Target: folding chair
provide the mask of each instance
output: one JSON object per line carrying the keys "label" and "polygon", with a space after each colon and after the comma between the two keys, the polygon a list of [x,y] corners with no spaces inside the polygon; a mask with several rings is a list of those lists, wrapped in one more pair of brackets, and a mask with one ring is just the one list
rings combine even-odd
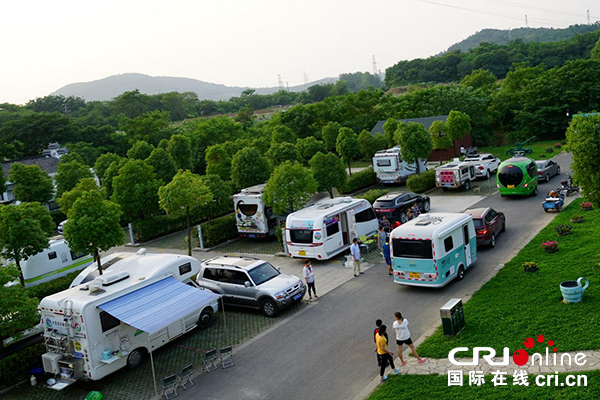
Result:
{"label": "folding chair", "polygon": [[191,376],[193,367],[193,363],[188,365],[182,368],[181,372],[178,376],[180,382],[179,386],[183,388],[184,390],[194,385],[193,381],[191,380]]}
{"label": "folding chair", "polygon": [[232,354],[232,346],[230,345],[231,346],[222,347],[219,352],[220,354],[222,369],[226,369],[227,368],[232,367],[236,364],[233,363]]}
{"label": "folding chair", "polygon": [[211,350],[210,350],[205,353],[204,360],[204,370],[208,373],[209,373],[219,368],[215,365],[215,362],[217,358],[217,349],[215,348]]}
{"label": "folding chair", "polygon": [[373,243],[375,243],[375,239],[371,238],[372,239],[368,239],[366,235],[362,235],[358,237],[361,243],[360,247],[364,247],[368,253],[370,252],[370,248]]}
{"label": "folding chair", "polygon": [[178,378],[176,374],[173,374],[163,378],[162,386],[163,390],[163,396],[168,400],[170,399],[178,396],[176,389],[178,381]]}

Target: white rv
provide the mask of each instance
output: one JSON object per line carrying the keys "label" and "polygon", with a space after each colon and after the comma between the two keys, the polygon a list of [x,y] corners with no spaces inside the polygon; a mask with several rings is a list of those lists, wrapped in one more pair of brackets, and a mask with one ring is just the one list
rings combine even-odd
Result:
{"label": "white rv", "polygon": [[[383,183],[402,183],[406,181],[409,176],[417,173],[417,167],[416,163],[408,163],[402,160],[400,148],[397,146],[390,149],[382,150],[376,152],[373,158],[373,166],[378,182]],[[425,160],[419,159],[419,170],[422,172],[427,170],[427,161]]]}
{"label": "white rv", "polygon": [[124,367],[134,368],[140,365],[148,352],[153,351],[197,327],[206,328],[213,323],[213,314],[217,312],[219,295],[199,288],[191,280],[199,272],[200,264],[195,258],[173,254],[147,254],[142,248],[138,253],[116,253],[102,260],[108,269],[100,276],[93,275],[93,279],[55,294],[45,297],[39,305],[44,331],[44,337],[47,351],[42,357],[45,372],[53,374],[60,379],[52,388],[59,390],[80,379],[98,380]]}
{"label": "white rv", "polygon": [[436,186],[446,190],[450,188],[454,189],[458,189],[462,188],[467,191],[471,188],[471,182],[476,179],[476,168],[479,164],[475,162],[464,162],[455,161],[442,165],[436,168],[435,171]]}
{"label": "white rv", "polygon": [[286,222],[286,233],[285,238],[288,249],[289,257],[312,258],[326,260],[349,248],[353,239],[364,235],[368,237],[374,235],[378,228],[378,221],[370,203],[363,199],[354,199],[350,197],[339,197],[318,202],[308,207],[288,215]]}
{"label": "white rv", "polygon": [[277,220],[273,213],[273,209],[262,202],[262,197],[266,184],[261,184],[240,190],[241,192],[233,196],[237,227],[239,235],[251,238],[263,238],[268,237],[274,234],[277,224]]}

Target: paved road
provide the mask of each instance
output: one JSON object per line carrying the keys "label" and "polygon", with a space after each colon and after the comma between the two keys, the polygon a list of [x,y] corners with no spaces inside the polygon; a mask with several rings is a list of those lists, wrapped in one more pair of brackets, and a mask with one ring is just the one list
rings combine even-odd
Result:
{"label": "paved road", "polygon": [[[496,248],[479,252],[476,265],[467,272],[464,281],[454,282],[439,290],[398,286],[387,277],[384,266],[380,264],[372,268],[364,275],[349,281],[321,298],[318,303],[258,339],[235,355],[235,367],[195,377],[196,386],[180,393],[180,399],[272,399],[307,400],[328,398],[333,399],[352,399],[378,375],[372,337],[375,318],[381,318],[389,325],[393,320],[393,312],[400,310],[410,321],[413,341],[439,322],[439,309],[450,297],[468,297],[494,275],[498,265],[507,261],[553,218],[554,214],[543,212],[540,204],[544,193],[551,188],[557,187],[562,177],[554,177],[551,182],[540,185],[540,196],[527,198],[505,199],[496,194],[480,201],[477,206],[490,206],[505,212],[507,217],[507,231],[499,237]],[[564,177],[570,163],[570,155],[561,154],[555,158],[561,165]]]}

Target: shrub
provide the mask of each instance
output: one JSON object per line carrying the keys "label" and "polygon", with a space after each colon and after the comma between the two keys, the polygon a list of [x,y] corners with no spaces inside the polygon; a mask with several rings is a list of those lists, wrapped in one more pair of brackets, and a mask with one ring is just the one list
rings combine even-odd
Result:
{"label": "shrub", "polygon": [[572,227],[571,225],[563,224],[562,225],[558,225],[555,229],[555,232],[556,230],[558,236],[563,236],[567,235],[571,233]]}
{"label": "shrub", "polygon": [[235,214],[232,214],[214,219],[210,222],[201,223],[203,236],[203,240],[206,247],[212,247],[231,239],[238,237],[238,233],[237,228]]}
{"label": "shrub", "polygon": [[63,221],[67,219],[66,215],[60,210],[54,210],[50,212],[52,218],[56,226],[58,227],[58,224]]}
{"label": "shrub", "polygon": [[575,223],[582,222],[584,218],[584,215],[580,214],[576,214],[572,216],[570,220],[572,221],[570,222],[577,222]]}
{"label": "shrub", "polygon": [[539,154],[538,158],[544,159],[545,157],[546,159],[546,155],[542,153],[540,154]]}
{"label": "shrub", "polygon": [[345,194],[352,193],[364,188],[375,185],[377,182],[375,173],[372,167],[371,167],[355,173],[350,176],[349,177],[345,185],[339,188],[340,193]]}
{"label": "shrub", "polygon": [[283,249],[283,237],[285,226],[286,225],[282,224],[276,227],[275,235],[279,243],[281,249]]}
{"label": "shrub", "polygon": [[36,298],[40,300],[47,296],[64,290],[68,288],[71,283],[80,272],[81,271],[75,271],[66,275],[44,283],[26,288],[27,293],[29,297]]}
{"label": "shrub", "polygon": [[523,272],[525,272],[529,273],[538,271],[539,269],[538,265],[534,262],[524,262],[522,265]]}
{"label": "shrub", "polygon": [[590,202],[583,202],[580,204],[581,210],[588,211],[593,209],[593,204]]}
{"label": "shrub", "polygon": [[422,193],[435,187],[435,170],[431,169],[417,175],[412,175],[408,178],[407,185],[410,190],[417,193]]}
{"label": "shrub", "polygon": [[544,250],[548,252],[554,252],[558,250],[558,242],[554,241],[545,241],[547,242],[542,242],[541,247]]}
{"label": "shrub", "polygon": [[366,192],[359,196],[357,197],[362,198],[368,200],[371,204],[372,205],[375,201],[378,198],[388,193],[388,190],[382,189],[373,189]]}
{"label": "shrub", "polygon": [[41,366],[41,357],[44,352],[45,354],[45,347],[42,343],[38,343],[8,356],[0,360],[0,387],[4,387],[9,386],[26,379],[30,376],[29,371],[32,367]]}
{"label": "shrub", "polygon": [[546,151],[548,153],[553,153],[554,151],[554,149],[552,148],[547,148]]}
{"label": "shrub", "polygon": [[562,147],[561,143],[556,143],[554,146],[554,148],[559,149]]}

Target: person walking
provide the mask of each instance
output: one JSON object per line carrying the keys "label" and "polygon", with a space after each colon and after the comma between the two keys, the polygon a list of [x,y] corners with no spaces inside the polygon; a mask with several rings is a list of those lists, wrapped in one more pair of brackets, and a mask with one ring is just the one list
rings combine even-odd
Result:
{"label": "person walking", "polygon": [[424,363],[426,359],[419,357],[416,351],[413,343],[411,337],[408,327],[409,323],[407,319],[403,318],[402,314],[399,312],[395,312],[394,316],[396,321],[393,324],[393,328],[396,333],[396,341],[398,348],[398,352],[402,367],[407,363],[403,358],[402,351],[402,347],[404,343],[409,346],[414,356],[418,361],[418,363]]}
{"label": "person walking", "polygon": [[389,240],[390,239],[386,237],[386,239],[383,248],[383,255],[386,263],[388,267],[388,276],[393,276],[392,269],[391,250]]}
{"label": "person walking", "polygon": [[311,290],[314,295],[315,298],[318,298],[315,287],[315,282],[314,273],[310,260],[306,259],[305,261],[305,265],[303,269],[303,276],[307,284],[308,288],[309,299],[312,299]]}
{"label": "person walking", "polygon": [[384,382],[387,378],[387,375],[384,375],[386,367],[389,365],[397,376],[400,372],[400,367],[396,368],[394,364],[393,357],[393,353],[388,350],[388,341],[386,337],[386,325],[382,324],[379,328],[378,334],[377,332],[376,336],[376,340],[377,352],[381,358],[380,371],[380,380]]}
{"label": "person walking", "polygon": [[360,262],[361,256],[360,249],[357,238],[353,238],[353,243],[350,247],[351,254],[353,258],[353,268],[354,276],[357,277],[360,273],[360,275],[365,274],[361,271],[360,266]]}
{"label": "person walking", "polygon": [[[376,322],[376,327],[374,331],[374,341],[377,346],[377,335],[379,333],[379,329],[380,327],[383,323],[381,319],[377,319]],[[377,347],[376,347],[375,351],[377,356],[378,365],[380,368],[381,364],[381,357],[377,352]],[[389,342],[388,336],[386,332],[384,335],[387,341]]]}
{"label": "person walking", "polygon": [[387,237],[387,233],[384,226],[383,225],[379,228],[378,235],[378,247],[380,251],[383,251],[383,247],[385,243],[385,241]]}

